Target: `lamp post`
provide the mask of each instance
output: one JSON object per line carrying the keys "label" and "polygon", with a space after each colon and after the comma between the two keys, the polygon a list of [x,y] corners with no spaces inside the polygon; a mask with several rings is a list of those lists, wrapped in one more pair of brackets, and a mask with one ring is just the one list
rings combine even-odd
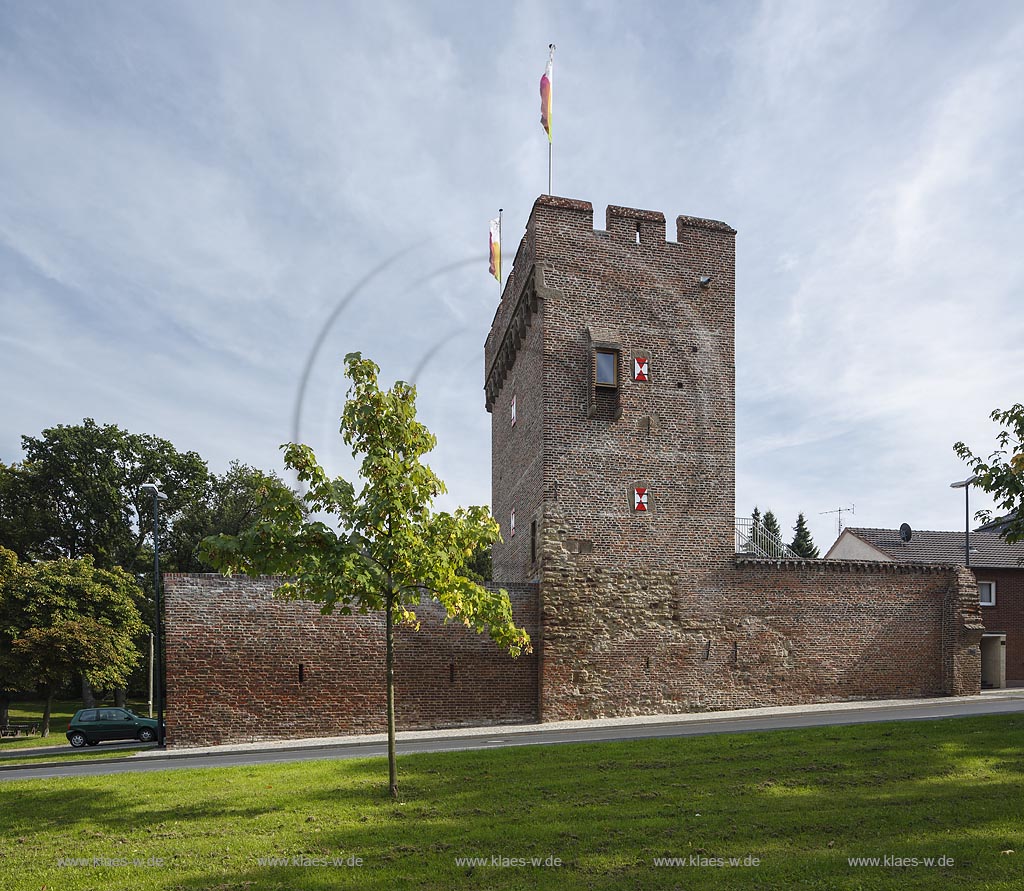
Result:
{"label": "lamp post", "polygon": [[969,486],[980,478],[979,474],[974,474],[968,478],[958,482],[954,482],[950,484],[950,488],[963,488],[965,492],[965,566],[970,567],[970,524],[969,501]]}
{"label": "lamp post", "polygon": [[162,612],[161,585],[159,565],[159,545],[158,532],[159,502],[167,499],[167,495],[159,490],[159,481],[154,479],[141,486],[141,491],[153,496],[154,581],[155,609],[155,616],[153,642],[155,658],[151,662],[154,677],[153,686],[157,709],[157,748],[165,748],[163,710],[162,634]]}

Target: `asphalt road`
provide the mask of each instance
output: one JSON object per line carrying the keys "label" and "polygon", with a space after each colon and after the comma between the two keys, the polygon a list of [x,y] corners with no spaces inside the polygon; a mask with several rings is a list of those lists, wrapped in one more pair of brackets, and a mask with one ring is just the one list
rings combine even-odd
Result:
{"label": "asphalt road", "polygon": [[[706,718],[677,723],[647,723],[574,729],[570,728],[546,729],[540,724],[536,730],[502,734],[502,728],[495,726],[493,735],[456,736],[397,741],[398,754],[471,750],[513,746],[632,740],[660,737],[677,737],[893,721],[920,720],[1003,713],[1024,712],[1024,694],[1020,696],[952,702],[940,699],[927,703],[839,710],[817,710],[797,713],[726,718],[709,713]],[[237,752],[190,754],[181,753],[124,760],[115,759],[96,762],[69,762],[52,766],[0,767],[0,780],[35,779],[132,773],[147,771],[236,766],[313,760],[386,757],[386,743],[374,742]]]}

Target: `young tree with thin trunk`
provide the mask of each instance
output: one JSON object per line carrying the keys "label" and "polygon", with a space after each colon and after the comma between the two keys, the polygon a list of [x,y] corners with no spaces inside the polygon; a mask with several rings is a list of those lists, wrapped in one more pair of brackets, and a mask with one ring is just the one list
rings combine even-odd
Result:
{"label": "young tree with thin trunk", "polygon": [[[395,754],[394,631],[397,623],[416,623],[414,608],[425,596],[442,604],[449,618],[477,631],[487,630],[493,641],[514,656],[530,651],[529,635],[515,625],[507,591],[492,592],[473,580],[467,564],[479,549],[486,548],[499,538],[498,526],[484,506],[458,510],[453,514],[432,512],[433,499],[446,490],[443,483],[420,458],[433,449],[437,440],[416,418],[414,387],[400,380],[387,392],[378,388],[378,366],[354,352],[345,358],[346,375],[351,382],[341,420],[340,434],[361,463],[362,486],[357,494],[355,486],[341,477],[329,478],[308,446],[294,443],[283,446],[286,464],[309,489],[299,502],[289,493],[269,487],[263,494],[260,519],[238,536],[221,535],[205,539],[200,558],[225,573],[280,574],[291,578],[277,589],[282,596],[319,602],[323,613],[383,611],[385,622],[385,669],[390,795],[397,799],[397,771]],[[326,514],[336,519],[338,530],[310,517]]]}

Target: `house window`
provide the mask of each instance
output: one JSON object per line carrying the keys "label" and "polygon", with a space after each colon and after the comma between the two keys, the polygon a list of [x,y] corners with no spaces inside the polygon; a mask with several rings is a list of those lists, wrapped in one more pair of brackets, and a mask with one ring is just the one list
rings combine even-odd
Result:
{"label": "house window", "polygon": [[645,382],[649,380],[649,359],[645,357],[634,356],[634,366],[633,377],[634,381]]}
{"label": "house window", "polygon": [[650,501],[648,489],[645,487],[635,487],[633,490],[633,509],[637,512],[647,512],[649,509],[649,503]]}
{"label": "house window", "polygon": [[595,384],[600,387],[618,388],[618,351],[600,348],[595,351]]}
{"label": "house window", "polygon": [[994,606],[996,602],[996,584],[992,581],[978,581],[979,599],[980,605],[985,606]]}

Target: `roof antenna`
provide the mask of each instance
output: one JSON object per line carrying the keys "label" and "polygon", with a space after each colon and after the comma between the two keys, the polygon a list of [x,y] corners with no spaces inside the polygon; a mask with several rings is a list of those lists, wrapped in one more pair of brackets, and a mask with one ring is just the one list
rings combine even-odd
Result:
{"label": "roof antenna", "polygon": [[819,515],[832,514],[837,514],[837,536],[841,534],[843,529],[842,516],[845,511],[851,514],[855,514],[855,507],[852,503],[851,506],[847,508],[841,507],[837,509],[828,511],[820,512]]}

